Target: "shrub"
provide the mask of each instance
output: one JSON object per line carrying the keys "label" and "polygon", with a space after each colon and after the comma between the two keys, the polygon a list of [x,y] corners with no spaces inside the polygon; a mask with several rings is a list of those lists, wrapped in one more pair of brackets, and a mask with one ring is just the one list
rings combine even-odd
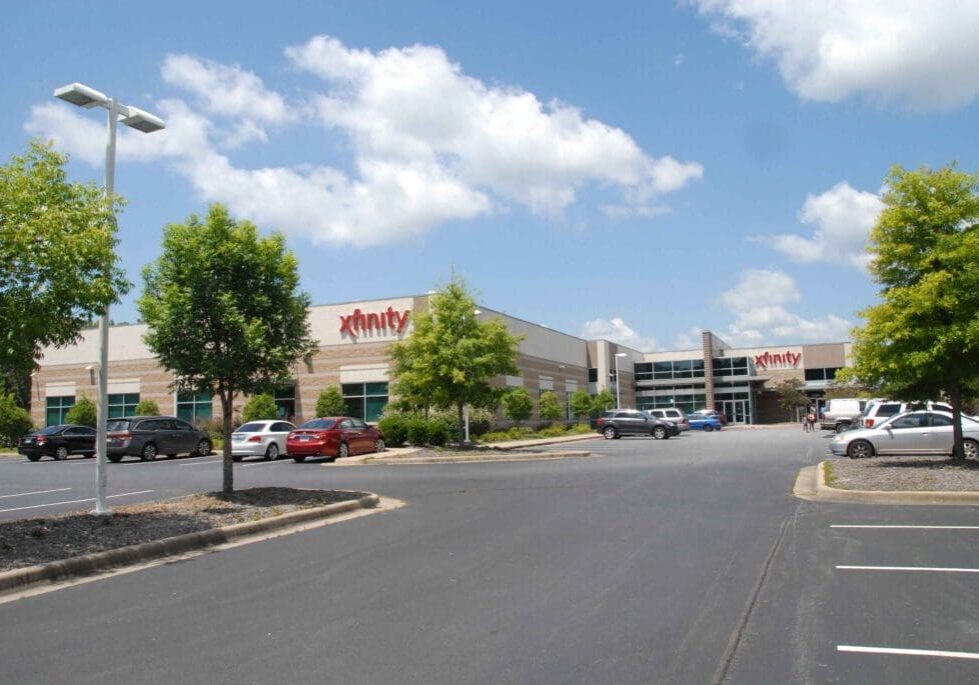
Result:
{"label": "shrub", "polygon": [[518,387],[510,390],[503,395],[502,400],[503,411],[505,416],[517,423],[528,418],[531,414],[533,407],[533,401],[526,389]]}
{"label": "shrub", "polygon": [[570,434],[584,434],[592,432],[592,428],[587,424],[577,424],[570,427],[567,432]]}
{"label": "shrub", "polygon": [[278,408],[272,395],[266,394],[259,394],[251,397],[245,404],[242,410],[242,419],[246,422],[261,420],[269,420],[277,418],[278,412]]}
{"label": "shrub", "polygon": [[402,414],[393,412],[389,414],[385,411],[385,415],[380,420],[378,426],[384,437],[386,444],[393,447],[398,447],[404,444],[407,439],[407,417]]}
{"label": "shrub", "polygon": [[153,416],[161,414],[158,404],[152,400],[147,400],[143,399],[136,405],[135,414],[138,416]]}
{"label": "shrub", "polygon": [[444,446],[452,436],[457,434],[457,429],[454,429],[452,423],[442,416],[437,416],[427,421],[427,440],[429,445],[436,446]]}
{"label": "shrub", "polygon": [[490,431],[492,424],[493,414],[489,410],[478,408],[470,408],[469,413],[469,428],[471,437],[476,437],[481,436]]}
{"label": "shrub", "polygon": [[335,387],[330,387],[322,390],[318,397],[316,404],[316,412],[318,417],[333,416],[342,416],[347,414],[347,405],[339,388]]}
{"label": "shrub", "polygon": [[555,437],[560,437],[566,435],[567,431],[561,426],[552,426],[538,431],[538,436],[548,438]]}
{"label": "shrub", "polygon": [[539,415],[542,422],[552,422],[562,418],[564,414],[564,410],[556,394],[552,391],[545,391],[541,393],[539,401]]}
{"label": "shrub", "polygon": [[417,416],[410,416],[406,421],[406,435],[408,443],[414,446],[422,446],[428,441],[428,426],[426,421],[423,417]]}
{"label": "shrub", "polygon": [[0,394],[0,437],[9,444],[15,444],[19,437],[29,432],[33,427],[31,418],[27,410],[17,405],[12,392],[8,394]]}
{"label": "shrub", "polygon": [[66,422],[76,424],[92,427],[96,427],[97,423],[97,409],[95,404],[89,397],[83,396],[68,411],[65,417]]}

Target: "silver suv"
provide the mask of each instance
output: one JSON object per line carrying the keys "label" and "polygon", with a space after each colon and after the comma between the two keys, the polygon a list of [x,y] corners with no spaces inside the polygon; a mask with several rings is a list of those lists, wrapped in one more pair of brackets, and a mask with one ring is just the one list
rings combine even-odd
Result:
{"label": "silver suv", "polygon": [[686,416],[679,409],[671,408],[660,408],[658,409],[650,409],[644,410],[650,415],[660,419],[674,422],[681,431],[686,431],[690,429],[690,426]]}

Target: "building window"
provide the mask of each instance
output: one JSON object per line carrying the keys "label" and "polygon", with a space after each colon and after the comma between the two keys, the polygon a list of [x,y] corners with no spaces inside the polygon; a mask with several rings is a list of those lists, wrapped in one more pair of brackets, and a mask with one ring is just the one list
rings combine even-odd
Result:
{"label": "building window", "polygon": [[805,369],[805,381],[834,381],[836,373],[841,367],[828,367],[826,368],[819,368]]}
{"label": "building window", "polygon": [[737,357],[733,358],[713,358],[713,370],[714,376],[730,376],[749,375],[749,365],[747,357]]}
{"label": "building window", "polygon": [[275,387],[273,394],[273,398],[277,408],[277,417],[291,421],[296,415],[295,407],[296,405],[295,396],[296,384],[288,384]]}
{"label": "building window", "polygon": [[598,368],[588,368],[588,382],[592,383],[596,383],[598,380]]}
{"label": "building window", "polygon": [[[651,364],[651,373],[645,371],[643,380],[671,380],[677,378],[704,378],[704,363],[702,359],[693,359],[691,360],[683,360],[659,362],[655,362]],[[637,372],[639,367],[641,365],[637,365]]]}
{"label": "building window", "polygon": [[370,422],[378,421],[382,412],[388,401],[388,382],[369,382],[367,383],[346,383],[341,385],[341,390],[347,405],[348,415]]}
{"label": "building window", "polygon": [[198,424],[199,422],[213,418],[213,413],[212,394],[205,392],[181,391],[177,395],[177,417],[193,424]]}
{"label": "building window", "polygon": [[635,363],[635,381],[644,381],[653,380],[653,364],[648,362],[644,363]]}
{"label": "building window", "polygon": [[108,418],[114,418],[126,416],[130,416],[135,415],[136,407],[139,403],[139,393],[127,393],[123,394],[109,394],[107,402]]}
{"label": "building window", "polygon": [[66,422],[66,415],[68,411],[75,403],[75,396],[58,396],[56,397],[47,397],[46,402],[46,425],[58,425]]}

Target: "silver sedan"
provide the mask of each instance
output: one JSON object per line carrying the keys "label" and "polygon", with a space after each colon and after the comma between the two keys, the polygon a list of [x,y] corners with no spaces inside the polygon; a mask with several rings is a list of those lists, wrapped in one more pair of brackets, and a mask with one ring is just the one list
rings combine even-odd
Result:
{"label": "silver sedan", "polygon": [[[951,413],[939,411],[915,411],[897,415],[872,428],[851,430],[837,435],[831,442],[831,450],[834,455],[855,458],[865,458],[881,455],[917,455],[938,454],[951,455],[953,451],[953,418]],[[964,455],[969,458],[979,458],[979,420],[963,414],[961,421],[964,443]]]}
{"label": "silver sedan", "polygon": [[286,440],[288,433],[296,428],[291,422],[279,420],[262,420],[247,422],[235,430],[231,437],[232,456],[235,461],[240,461],[247,456],[259,456],[272,461],[277,459],[286,452]]}

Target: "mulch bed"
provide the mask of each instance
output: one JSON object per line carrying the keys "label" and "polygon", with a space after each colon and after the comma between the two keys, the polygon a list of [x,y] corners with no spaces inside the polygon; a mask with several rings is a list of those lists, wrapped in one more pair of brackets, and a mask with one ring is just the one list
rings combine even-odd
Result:
{"label": "mulch bed", "polygon": [[228,496],[221,493],[205,493],[159,502],[113,507],[113,516],[97,516],[86,512],[0,522],[0,572],[162,539],[173,536],[267,518],[290,512],[364,497],[367,493],[268,487],[237,491]]}
{"label": "mulch bed", "polygon": [[967,491],[979,491],[979,461],[969,459],[957,460],[944,456],[915,456],[911,457],[879,457],[868,459],[830,459],[831,472],[835,478],[830,485],[835,488],[852,490],[907,491],[940,491],[944,492]]}

